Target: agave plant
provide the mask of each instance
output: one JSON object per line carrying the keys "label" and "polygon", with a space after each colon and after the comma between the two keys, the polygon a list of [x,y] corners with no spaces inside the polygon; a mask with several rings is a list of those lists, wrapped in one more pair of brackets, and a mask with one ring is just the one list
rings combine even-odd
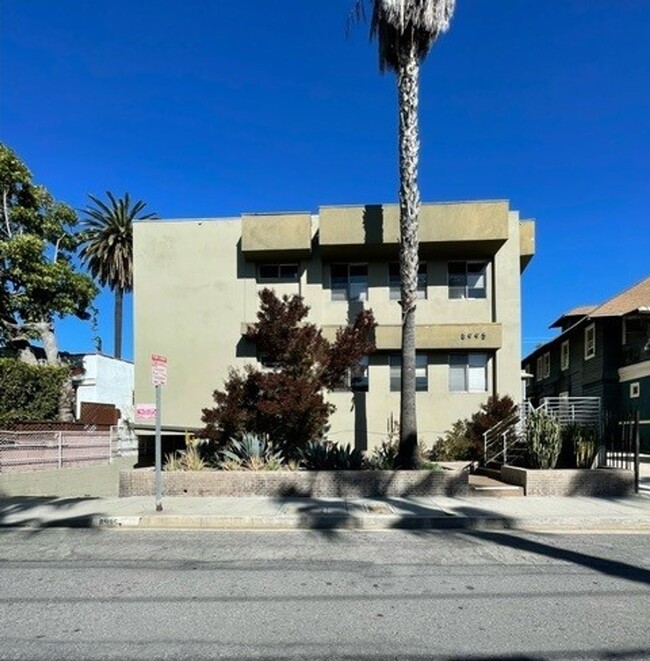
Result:
{"label": "agave plant", "polygon": [[361,470],[364,466],[364,458],[363,454],[360,450],[352,448],[350,444],[344,446],[340,446],[335,443],[324,443],[316,441],[311,441],[302,452],[300,462],[303,468],[310,470]]}
{"label": "agave plant", "polygon": [[220,459],[220,464],[223,469],[230,470],[250,470],[254,471],[267,470],[279,470],[285,461],[281,452],[274,447],[267,437],[251,433],[244,433],[240,439],[231,438],[229,448],[221,452]]}

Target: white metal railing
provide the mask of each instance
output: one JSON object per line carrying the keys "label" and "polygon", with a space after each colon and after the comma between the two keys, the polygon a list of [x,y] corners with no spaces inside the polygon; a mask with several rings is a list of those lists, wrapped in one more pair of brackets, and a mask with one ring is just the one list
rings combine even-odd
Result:
{"label": "white metal railing", "polygon": [[525,451],[527,442],[526,419],[533,411],[541,409],[554,416],[562,427],[572,424],[590,425],[597,426],[602,432],[602,418],[601,401],[599,397],[547,397],[542,400],[540,406],[536,409],[527,401],[517,405],[512,414],[492,427],[484,433],[484,463],[496,462],[506,463],[522,456]]}
{"label": "white metal railing", "polygon": [[587,425],[599,425],[601,420],[601,401],[600,397],[547,397],[542,400],[539,408],[543,409],[547,412],[554,414],[560,424],[565,425],[575,423]]}

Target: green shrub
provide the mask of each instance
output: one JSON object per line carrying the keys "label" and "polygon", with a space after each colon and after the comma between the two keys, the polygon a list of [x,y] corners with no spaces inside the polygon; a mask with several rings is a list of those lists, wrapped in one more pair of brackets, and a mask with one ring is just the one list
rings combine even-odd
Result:
{"label": "green shrub", "polygon": [[350,444],[344,446],[340,446],[335,443],[324,443],[312,441],[301,451],[300,465],[307,470],[360,470],[364,468],[364,458],[363,454],[360,450],[352,448]]}
{"label": "green shrub", "polygon": [[[470,433],[468,420],[459,420],[453,423],[451,430],[447,431],[444,437],[437,440],[428,454],[429,458],[434,461],[472,461],[476,459],[480,456],[478,447],[475,440]],[[480,451],[482,454],[482,446]]]}
{"label": "green shrub", "polygon": [[247,470],[251,471],[278,470],[282,467],[284,458],[281,452],[274,447],[267,437],[251,433],[243,433],[240,439],[230,438],[229,447],[221,452],[219,456],[219,467],[225,470]]}
{"label": "green shrub", "polygon": [[63,384],[70,374],[70,368],[66,366],[52,366],[30,365],[13,358],[1,358],[0,363],[0,426],[6,426],[16,422],[39,421],[52,421],[58,419],[59,403]]}
{"label": "green shrub", "polygon": [[383,441],[380,446],[374,447],[367,461],[368,468],[376,470],[394,470],[396,463],[399,447],[399,441],[390,438]]}
{"label": "green shrub", "polygon": [[515,406],[513,401],[508,395],[501,397],[497,395],[489,398],[470,419],[461,419],[452,424],[452,428],[446,432],[445,436],[438,439],[429,453],[429,458],[435,461],[474,461],[480,459],[483,455],[483,434],[499,422],[512,414]]}
{"label": "green shrub", "polygon": [[559,422],[554,416],[540,409],[533,412],[527,418],[528,452],[530,464],[533,468],[548,469],[555,468],[562,446],[562,441]]}

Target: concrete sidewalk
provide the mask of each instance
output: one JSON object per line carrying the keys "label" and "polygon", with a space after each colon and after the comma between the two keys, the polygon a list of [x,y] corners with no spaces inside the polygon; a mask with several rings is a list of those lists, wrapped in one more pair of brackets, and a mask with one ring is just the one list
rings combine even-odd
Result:
{"label": "concrete sidewalk", "polygon": [[530,531],[583,532],[650,532],[650,500],[647,496],[619,499],[576,497],[530,497],[524,498],[436,497],[365,499],[267,498],[261,497],[219,498],[163,497],[164,511],[155,513],[153,497],[112,498],[52,498],[32,496],[0,497],[0,527],[26,527],[34,529],[54,527],[84,527],[98,529],[145,529],[262,530],[329,529],[381,530],[394,529],[513,529]]}

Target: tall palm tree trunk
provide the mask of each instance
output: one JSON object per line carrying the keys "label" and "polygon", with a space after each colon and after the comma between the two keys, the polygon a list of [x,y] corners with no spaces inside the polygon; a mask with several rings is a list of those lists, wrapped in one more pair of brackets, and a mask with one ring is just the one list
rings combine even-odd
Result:
{"label": "tall palm tree trunk", "polygon": [[123,291],[119,286],[115,290],[114,326],[114,357],[119,359],[121,358],[122,340],[123,310]]}
{"label": "tall palm tree trunk", "polygon": [[416,468],[418,462],[417,451],[415,311],[417,298],[418,254],[418,221],[420,198],[418,185],[419,139],[418,112],[419,82],[419,64],[413,40],[403,45],[397,75],[399,103],[399,163],[400,185],[399,197],[400,209],[400,258],[402,325],[401,362],[400,439],[398,465],[402,468]]}

